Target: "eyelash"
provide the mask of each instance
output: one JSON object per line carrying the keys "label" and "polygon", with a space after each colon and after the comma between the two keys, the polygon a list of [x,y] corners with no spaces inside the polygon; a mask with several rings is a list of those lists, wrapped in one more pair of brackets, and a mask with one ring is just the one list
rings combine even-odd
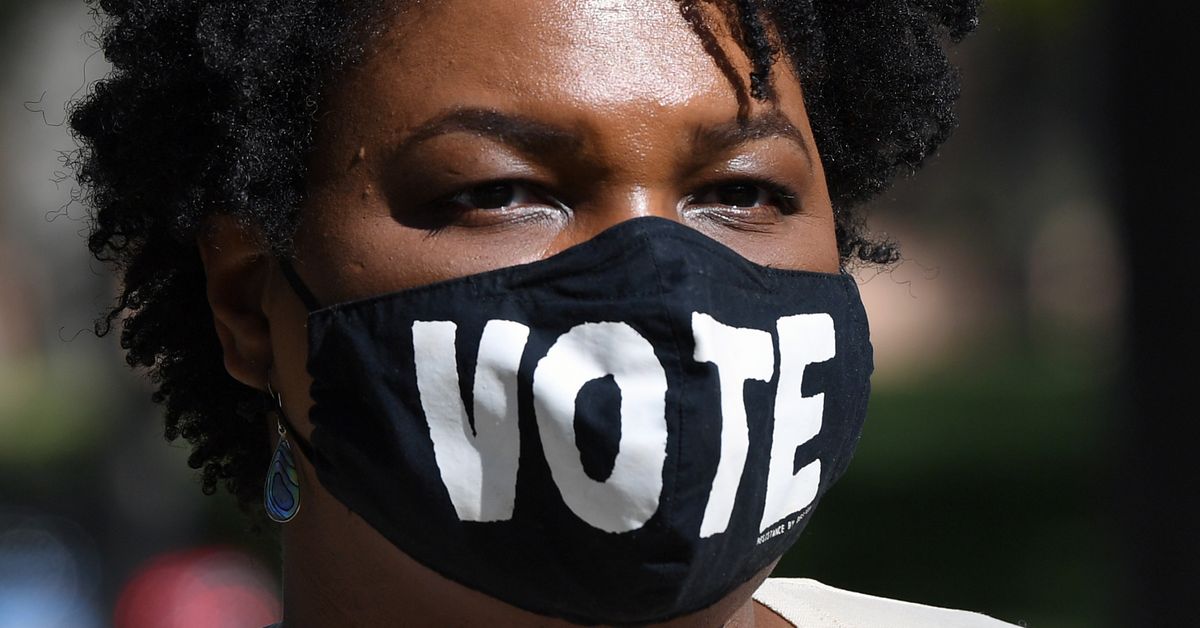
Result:
{"label": "eyelash", "polygon": [[[483,209],[501,209],[514,203],[518,206],[529,205],[530,201],[522,202],[510,201],[501,206],[482,207],[471,203],[469,196],[509,187],[514,193],[510,196],[528,196],[533,202],[554,207],[561,210],[566,209],[565,205],[549,194],[539,185],[521,180],[497,180],[482,183],[466,188],[446,197],[436,204],[464,210]],[[526,192],[526,195],[516,194],[518,190]]]}
{"label": "eyelash", "polygon": [[[752,187],[757,188],[767,196],[766,203],[771,206],[776,206],[782,215],[790,215],[800,212],[800,206],[797,194],[784,184],[768,179],[741,178],[728,180],[709,185],[701,189],[699,193],[686,197],[685,202],[692,203],[706,195],[724,188],[741,187]],[[715,204],[740,209],[749,209],[750,207],[717,203]]]}

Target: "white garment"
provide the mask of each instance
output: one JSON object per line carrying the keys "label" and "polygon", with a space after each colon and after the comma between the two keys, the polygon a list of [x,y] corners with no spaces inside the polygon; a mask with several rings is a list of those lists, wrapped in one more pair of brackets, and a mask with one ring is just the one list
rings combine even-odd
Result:
{"label": "white garment", "polygon": [[1013,624],[1006,623],[978,613],[927,606],[837,589],[810,579],[784,578],[772,578],[765,581],[753,598],[799,628],[1013,628]]}

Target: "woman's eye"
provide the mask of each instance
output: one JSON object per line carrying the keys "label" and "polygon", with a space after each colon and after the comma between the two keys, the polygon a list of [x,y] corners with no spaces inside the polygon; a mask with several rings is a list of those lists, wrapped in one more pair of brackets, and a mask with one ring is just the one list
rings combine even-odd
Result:
{"label": "woman's eye", "polygon": [[531,221],[553,220],[562,218],[570,214],[570,209],[539,185],[515,180],[497,180],[478,184],[439,198],[427,205],[426,222],[434,230],[452,226],[467,227],[490,227],[513,226]]}
{"label": "woman's eye", "polygon": [[488,183],[474,187],[459,193],[450,199],[452,204],[465,209],[504,209],[516,206],[538,204],[555,204],[529,185],[506,181]]}
{"label": "woman's eye", "polygon": [[689,204],[698,205],[719,205],[737,208],[753,208],[761,206],[775,206],[782,213],[793,213],[795,196],[763,185],[746,182],[739,182],[716,185],[705,189],[690,199]]}

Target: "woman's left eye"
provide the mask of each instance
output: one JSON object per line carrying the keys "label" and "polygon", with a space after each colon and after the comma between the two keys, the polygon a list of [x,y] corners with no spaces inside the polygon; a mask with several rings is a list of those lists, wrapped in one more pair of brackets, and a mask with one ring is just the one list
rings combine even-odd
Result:
{"label": "woman's left eye", "polygon": [[714,185],[702,190],[687,201],[689,205],[713,206],[718,205],[741,209],[748,209],[763,206],[774,206],[782,213],[787,214],[793,213],[796,209],[795,205],[796,197],[784,190],[762,184],[749,182],[736,182]]}

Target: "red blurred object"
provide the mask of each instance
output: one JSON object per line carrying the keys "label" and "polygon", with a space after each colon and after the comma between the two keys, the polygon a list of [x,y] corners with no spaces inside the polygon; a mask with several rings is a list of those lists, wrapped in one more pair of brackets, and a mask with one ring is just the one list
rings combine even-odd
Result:
{"label": "red blurred object", "polygon": [[261,628],[278,621],[282,614],[282,607],[272,577],[248,555],[228,548],[212,547],[184,551],[160,556],[151,560],[127,583],[118,599],[113,625],[117,628]]}

